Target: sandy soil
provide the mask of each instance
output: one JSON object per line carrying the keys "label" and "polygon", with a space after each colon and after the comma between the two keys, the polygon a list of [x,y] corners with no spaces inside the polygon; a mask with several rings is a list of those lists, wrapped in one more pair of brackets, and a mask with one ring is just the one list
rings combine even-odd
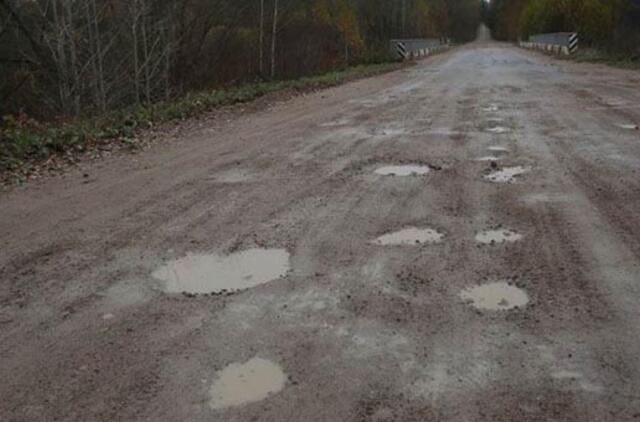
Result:
{"label": "sandy soil", "polygon": [[[0,197],[0,421],[625,421],[640,417],[640,133],[623,125],[640,124],[640,74],[596,65],[570,63],[496,43],[478,43],[422,61],[415,67],[291,100],[222,124],[204,121],[180,132],[181,138],[137,155],[116,157],[64,175],[16,188]],[[231,295],[166,294],[153,274],[167,262],[193,254],[227,254],[257,248],[281,249],[290,253],[290,270],[283,277]],[[276,390],[256,388],[254,402],[223,407],[225,401],[212,402],[212,387],[218,379],[252,366],[285,384]],[[527,294],[527,305],[502,310],[476,309],[460,295],[475,285],[505,282]],[[439,242],[383,246],[376,238],[411,227],[433,229],[445,235]],[[404,164],[430,167],[428,174],[403,177],[377,175],[375,169]],[[519,234],[515,241],[480,244],[475,236],[498,228]],[[515,166],[525,171],[499,184],[484,176]],[[494,154],[502,159],[496,162],[476,160]]]}

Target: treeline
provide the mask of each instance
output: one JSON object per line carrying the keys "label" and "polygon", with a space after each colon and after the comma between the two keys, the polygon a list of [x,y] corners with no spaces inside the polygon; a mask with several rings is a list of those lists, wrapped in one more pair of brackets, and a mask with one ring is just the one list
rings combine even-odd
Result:
{"label": "treeline", "polygon": [[0,0],[0,114],[22,114],[38,118],[95,114],[131,105],[140,105],[174,97],[190,91],[208,89],[262,79],[283,79],[305,76],[348,64],[376,62],[386,59],[389,38],[398,37],[447,37],[466,42],[474,37],[479,20],[479,0]]}
{"label": "treeline", "polygon": [[579,32],[582,45],[594,46],[612,51],[634,54],[640,54],[640,0],[493,0],[487,5],[488,11],[487,21],[496,39],[515,41],[519,39],[526,39],[530,34],[553,32]]}

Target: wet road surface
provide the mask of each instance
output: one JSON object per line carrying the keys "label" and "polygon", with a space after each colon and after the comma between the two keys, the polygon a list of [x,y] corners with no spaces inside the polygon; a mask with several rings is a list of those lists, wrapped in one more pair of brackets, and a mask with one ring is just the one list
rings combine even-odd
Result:
{"label": "wet road surface", "polygon": [[537,421],[625,421],[640,417],[640,131],[640,73],[557,60],[502,44],[479,42],[420,62],[407,69],[294,99],[220,125],[203,121],[177,132],[180,138],[138,155],[117,157],[90,166],[90,184],[77,172],[15,189],[0,196],[0,418],[5,421]]}

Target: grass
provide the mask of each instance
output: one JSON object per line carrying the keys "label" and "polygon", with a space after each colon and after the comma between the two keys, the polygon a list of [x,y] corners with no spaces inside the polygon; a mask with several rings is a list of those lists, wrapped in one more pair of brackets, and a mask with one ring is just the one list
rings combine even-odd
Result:
{"label": "grass", "polygon": [[135,133],[142,129],[148,128],[155,124],[181,120],[198,116],[220,107],[252,101],[267,94],[285,91],[309,91],[336,86],[352,80],[372,76],[396,69],[400,66],[397,62],[356,66],[316,76],[284,81],[253,83],[222,90],[217,90],[189,94],[177,99],[129,109],[92,118],[79,118],[68,122],[58,123],[41,123],[28,119],[23,119],[5,116],[0,124],[0,172],[17,170],[27,162],[43,160],[55,154],[61,154],[76,148],[83,149],[93,144],[119,139],[123,142],[135,143]]}
{"label": "grass", "polygon": [[599,63],[609,65],[615,67],[627,69],[640,69],[640,56],[631,56],[627,54],[607,52],[608,51],[590,48],[588,49],[581,49],[575,54],[569,57],[571,59],[578,62]]}

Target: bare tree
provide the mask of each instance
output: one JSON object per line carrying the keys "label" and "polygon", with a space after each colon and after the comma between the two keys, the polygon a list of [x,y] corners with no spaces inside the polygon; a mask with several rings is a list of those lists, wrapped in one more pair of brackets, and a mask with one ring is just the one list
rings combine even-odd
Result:
{"label": "bare tree", "polygon": [[272,35],[271,52],[271,78],[275,78],[276,70],[276,42],[277,38],[278,18],[278,0],[274,0],[273,19]]}

